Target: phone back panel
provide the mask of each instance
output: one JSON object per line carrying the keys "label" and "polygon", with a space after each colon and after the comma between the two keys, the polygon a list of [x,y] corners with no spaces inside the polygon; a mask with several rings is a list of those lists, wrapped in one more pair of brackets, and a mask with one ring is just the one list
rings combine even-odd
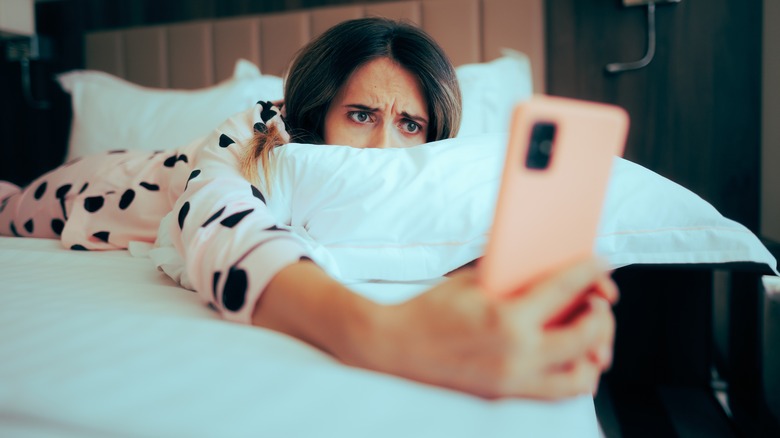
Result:
{"label": "phone back panel", "polygon": [[[536,278],[548,275],[558,267],[592,255],[600,216],[614,156],[622,155],[628,128],[628,116],[623,109],[609,105],[555,97],[538,96],[518,105],[514,111],[501,184],[493,224],[485,254],[479,264],[479,273],[483,288],[491,295],[502,295],[519,291],[523,286]],[[555,127],[554,137],[547,167],[542,169],[526,167],[533,126],[550,125]]]}

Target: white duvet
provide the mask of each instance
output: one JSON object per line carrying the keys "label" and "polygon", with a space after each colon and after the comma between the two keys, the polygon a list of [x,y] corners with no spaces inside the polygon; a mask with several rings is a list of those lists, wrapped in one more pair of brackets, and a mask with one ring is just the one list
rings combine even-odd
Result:
{"label": "white duvet", "polygon": [[[53,240],[0,238],[0,437],[310,437],[598,437],[598,427],[591,398],[583,397],[557,403],[511,400],[494,402],[381,374],[346,367],[297,340],[270,331],[224,322],[200,303],[194,293],[181,288],[154,267],[150,259],[130,256],[126,251],[91,253],[64,250]],[[361,291],[381,294],[386,284],[354,284]],[[399,286],[411,293],[426,285],[407,283]]]}

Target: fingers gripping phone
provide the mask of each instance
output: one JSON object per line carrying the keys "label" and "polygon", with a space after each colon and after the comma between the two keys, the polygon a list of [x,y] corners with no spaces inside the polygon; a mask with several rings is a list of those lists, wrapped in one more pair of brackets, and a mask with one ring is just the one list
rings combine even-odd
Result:
{"label": "fingers gripping phone", "polygon": [[538,96],[516,106],[513,114],[505,161],[493,223],[485,253],[478,266],[480,281],[487,294],[498,296],[515,293],[537,278],[545,277],[558,268],[592,255],[599,221],[614,156],[622,156],[628,128],[628,114],[621,108],[610,105],[558,97]]}

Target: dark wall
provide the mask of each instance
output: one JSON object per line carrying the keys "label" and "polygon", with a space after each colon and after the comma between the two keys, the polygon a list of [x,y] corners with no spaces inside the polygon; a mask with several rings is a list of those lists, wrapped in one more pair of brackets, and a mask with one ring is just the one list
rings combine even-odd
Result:
{"label": "dark wall", "polygon": [[[762,2],[758,0],[689,0],[657,7],[658,46],[655,59],[647,68],[615,76],[605,75],[604,66],[609,62],[638,60],[646,47],[646,17],[644,7],[624,8],[619,0],[547,0],[548,58],[548,92],[552,94],[613,103],[626,107],[633,120],[625,156],[693,190],[725,214],[754,230],[758,229],[759,191]],[[70,114],[67,99],[50,78],[53,73],[83,66],[82,33],[88,30],[268,12],[332,4],[366,3],[362,0],[72,0],[41,3],[37,5],[39,33],[55,37],[58,58],[35,66],[41,76],[35,85],[55,104],[51,110],[33,110],[24,105],[18,85],[18,65],[0,62],[0,178],[25,183],[43,170],[56,166],[63,158]]]}
{"label": "dark wall", "polygon": [[[52,47],[51,56],[46,59],[30,61],[31,91],[36,104],[47,102],[48,108],[41,109],[29,104],[22,90],[22,70],[19,62],[7,62],[0,55],[0,180],[7,180],[23,186],[43,172],[56,167],[64,161],[71,115],[69,98],[54,81],[54,74],[83,67],[83,39],[84,21],[74,3],[68,0],[39,3],[36,8],[36,29],[38,34],[46,38]],[[5,53],[5,41],[0,40],[0,54]]]}
{"label": "dark wall", "polygon": [[760,168],[761,70],[762,2],[758,0],[683,0],[679,4],[657,5],[657,51],[654,61],[644,69],[613,76],[605,74],[604,65],[618,61],[635,61],[643,56],[646,45],[646,8],[623,8],[618,0],[547,0],[548,23],[549,93],[613,103],[626,108],[633,119],[625,156],[687,187],[714,205],[725,215],[742,223],[755,231],[758,227]]}

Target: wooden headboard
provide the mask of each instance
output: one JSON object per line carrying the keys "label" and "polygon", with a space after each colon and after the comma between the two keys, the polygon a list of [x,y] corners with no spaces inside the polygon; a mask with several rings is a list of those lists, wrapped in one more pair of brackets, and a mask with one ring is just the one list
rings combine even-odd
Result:
{"label": "wooden headboard", "polygon": [[500,57],[502,47],[524,52],[531,60],[535,92],[545,92],[545,49],[543,0],[416,0],[318,8],[295,11],[93,32],[86,35],[86,68],[105,71],[138,84],[153,87],[191,89],[212,85],[231,76],[237,59],[243,58],[256,63],[264,74],[282,75],[297,50],[328,28],[344,20],[369,16],[378,16],[409,21],[421,27],[440,43],[455,65],[487,61]]}

